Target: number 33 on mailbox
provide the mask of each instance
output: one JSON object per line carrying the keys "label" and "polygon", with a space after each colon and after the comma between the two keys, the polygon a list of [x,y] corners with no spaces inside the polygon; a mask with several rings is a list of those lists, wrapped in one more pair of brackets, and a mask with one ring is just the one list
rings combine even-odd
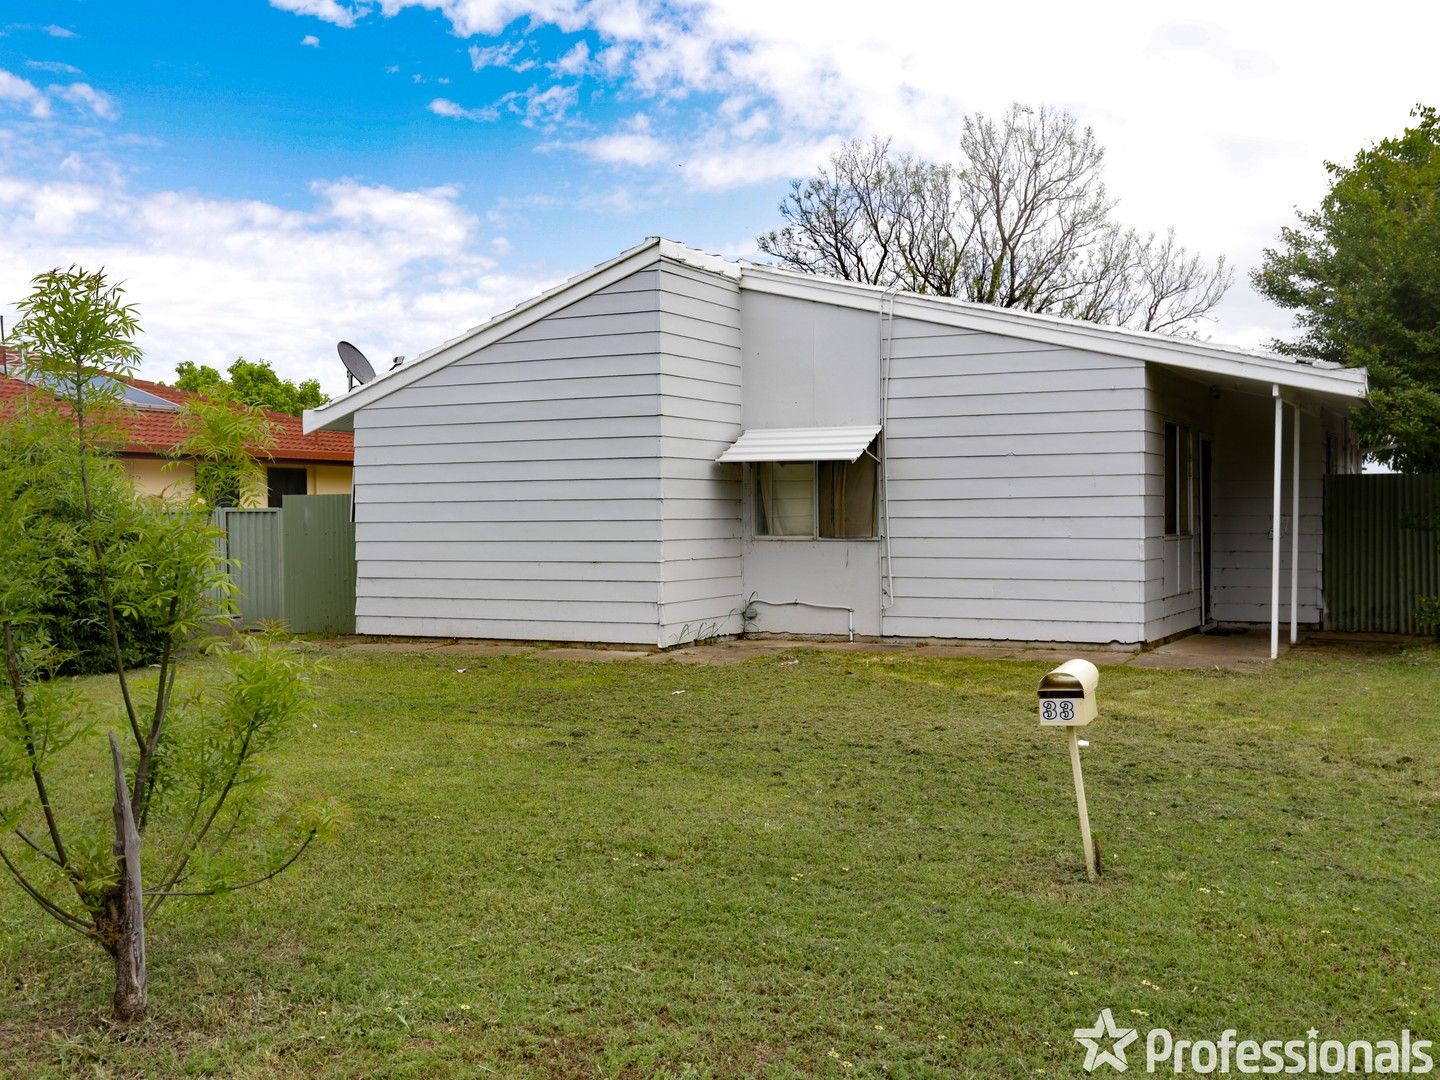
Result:
{"label": "number 33 on mailbox", "polygon": [[1058,726],[1075,727],[1087,725],[1097,717],[1096,692],[1099,672],[1094,665],[1082,659],[1075,659],[1065,663],[1046,674],[1041,681],[1038,691],[1040,722],[1042,726]]}

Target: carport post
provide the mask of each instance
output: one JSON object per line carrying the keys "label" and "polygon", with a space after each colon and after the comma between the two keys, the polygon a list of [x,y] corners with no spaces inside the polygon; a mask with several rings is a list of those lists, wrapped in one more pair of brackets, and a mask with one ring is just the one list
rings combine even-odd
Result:
{"label": "carport post", "polygon": [[1278,384],[1272,384],[1272,394],[1274,401],[1273,509],[1272,520],[1271,630],[1271,659],[1277,659],[1279,648],[1280,573],[1283,452],[1283,402]]}
{"label": "carport post", "polygon": [[1290,644],[1298,643],[1298,593],[1299,571],[1301,421],[1300,405],[1294,404],[1292,413],[1294,426],[1292,448],[1292,491],[1291,548]]}

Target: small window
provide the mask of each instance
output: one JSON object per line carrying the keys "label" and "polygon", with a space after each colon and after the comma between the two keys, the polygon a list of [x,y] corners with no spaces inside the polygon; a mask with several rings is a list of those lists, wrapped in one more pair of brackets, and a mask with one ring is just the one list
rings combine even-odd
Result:
{"label": "small window", "polygon": [[1164,500],[1164,531],[1166,535],[1184,535],[1192,531],[1192,434],[1189,428],[1168,421],[1165,425]]}
{"label": "small window", "polygon": [[267,471],[268,506],[272,508],[281,508],[285,495],[305,495],[308,491],[308,474],[306,468],[280,467],[270,467]]}
{"label": "small window", "polygon": [[818,481],[819,537],[824,538],[849,539],[868,539],[876,537],[877,470],[875,458],[867,451],[854,462],[819,462]]}
{"label": "small window", "polygon": [[810,462],[796,463],[767,463],[759,464],[757,471],[757,535],[777,537],[813,537],[815,533],[815,464]]}
{"label": "small window", "polygon": [[756,466],[755,534],[762,537],[816,539],[874,539],[877,533],[878,475],[876,458],[877,442],[873,442],[856,462],[830,461],[794,463],[762,463]]}

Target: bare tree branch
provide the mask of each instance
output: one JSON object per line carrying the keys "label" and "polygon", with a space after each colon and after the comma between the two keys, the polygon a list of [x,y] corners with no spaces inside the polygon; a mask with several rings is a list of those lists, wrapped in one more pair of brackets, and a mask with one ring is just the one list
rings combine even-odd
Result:
{"label": "bare tree branch", "polygon": [[293,853],[282,863],[271,871],[257,878],[236,885],[218,885],[207,889],[188,891],[177,891],[172,889],[163,892],[147,891],[146,895],[154,898],[155,902],[147,907],[147,918],[151,917],[161,901],[171,897],[202,897],[237,891],[268,882],[282,873],[297,861],[317,836],[317,831],[312,829]]}
{"label": "bare tree branch", "polygon": [[40,892],[25,876],[1,848],[0,859],[23,890],[45,911],[63,924],[87,936],[96,937],[93,928],[81,918],[70,913]]}
{"label": "bare tree branch", "polygon": [[756,239],[760,248],[789,269],[996,305],[1169,333],[1187,333],[1220,302],[1233,277],[1222,259],[1210,265],[1174,242],[1173,232],[1158,242],[1118,223],[1102,175],[1104,152],[1092,133],[1065,111],[1016,105],[997,118],[977,113],[963,118],[957,163],[932,162],[892,152],[888,139],[847,142],[813,178],[794,181],[779,210],[785,225]]}

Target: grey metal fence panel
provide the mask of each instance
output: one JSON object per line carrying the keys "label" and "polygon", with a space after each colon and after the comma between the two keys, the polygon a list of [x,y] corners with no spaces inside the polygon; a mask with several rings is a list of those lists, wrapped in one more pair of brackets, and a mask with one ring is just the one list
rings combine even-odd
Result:
{"label": "grey metal fence panel", "polygon": [[1325,482],[1325,537],[1324,552],[1325,628],[1334,630],[1356,632],[1420,633],[1415,618],[1415,598],[1440,594],[1440,475],[1394,475],[1366,474],[1329,476]]}
{"label": "grey metal fence panel", "polygon": [[230,574],[237,588],[236,601],[240,626],[252,626],[263,621],[280,621],[287,618],[283,582],[284,557],[280,510],[223,508],[216,511],[217,524],[224,532],[224,549]]}
{"label": "grey metal fence panel", "polygon": [[236,588],[237,624],[251,628],[263,622],[282,622],[294,633],[354,633],[355,622],[356,568],[353,524],[350,520],[350,495],[319,495],[315,496],[286,496],[283,509],[217,508],[213,520],[223,533],[218,543]]}
{"label": "grey metal fence panel", "polygon": [[284,593],[287,625],[293,633],[346,634],[354,633],[356,586],[355,530],[350,518],[351,497],[347,495],[285,496],[282,514]]}

